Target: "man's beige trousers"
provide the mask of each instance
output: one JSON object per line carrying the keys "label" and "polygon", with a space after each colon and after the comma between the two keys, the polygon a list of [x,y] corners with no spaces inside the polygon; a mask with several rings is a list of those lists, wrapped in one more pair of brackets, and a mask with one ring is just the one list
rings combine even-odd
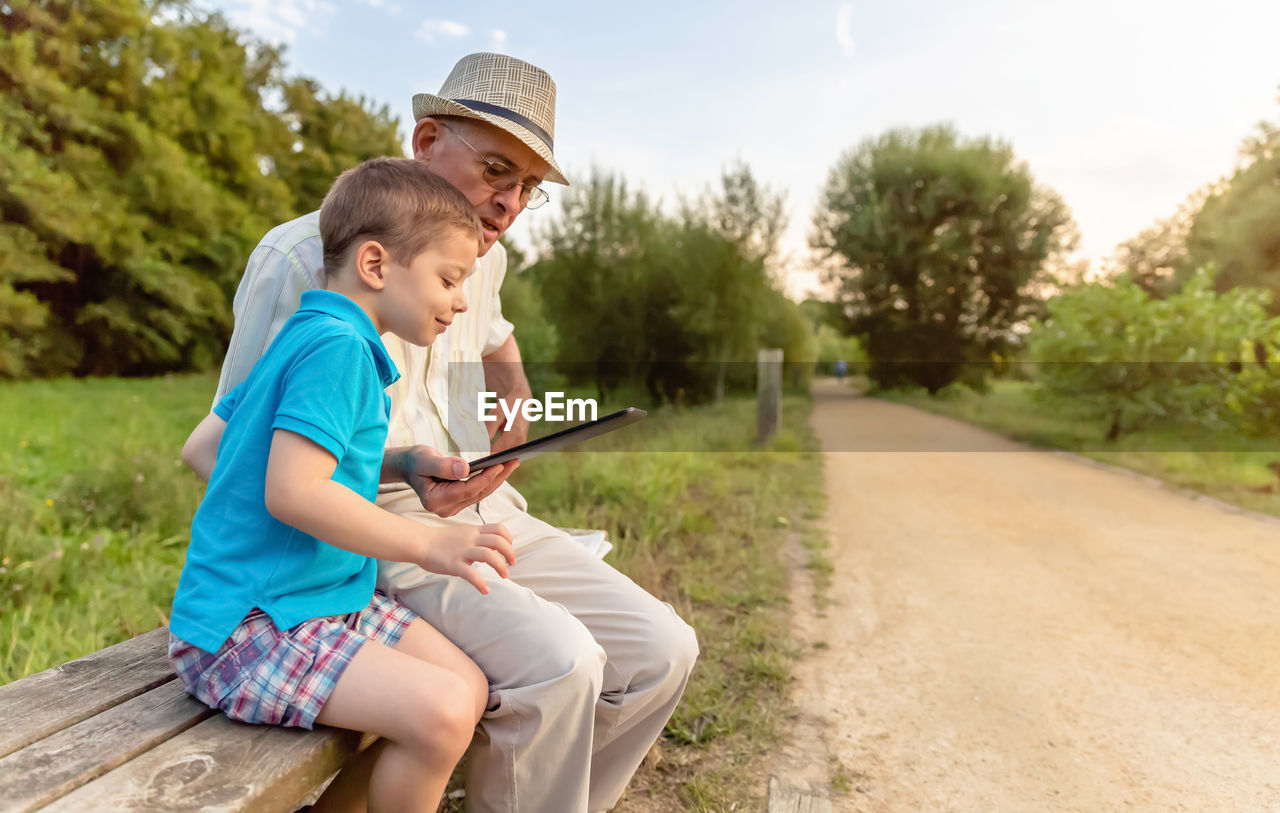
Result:
{"label": "man's beige trousers", "polygon": [[438,575],[405,563],[379,562],[379,586],[446,636],[475,661],[490,680],[490,701],[470,753],[467,783],[467,810],[512,813],[580,813],[611,809],[665,725],[682,694],[698,652],[694,631],[673,610],[552,526],[528,515],[519,493],[506,484],[495,495],[447,520],[423,511],[411,489],[381,496],[379,505],[433,526],[502,521],[514,536],[518,560],[507,581],[480,564],[492,592],[485,596],[460,578]]}

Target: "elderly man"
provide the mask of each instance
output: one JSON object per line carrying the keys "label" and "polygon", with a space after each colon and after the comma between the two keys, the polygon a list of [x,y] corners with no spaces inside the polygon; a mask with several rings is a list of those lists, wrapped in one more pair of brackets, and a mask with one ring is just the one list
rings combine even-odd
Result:
{"label": "elderly man", "polygon": [[[438,93],[414,96],[413,156],[454,185],[475,205],[484,227],[484,246],[466,291],[470,305],[431,348],[416,347],[389,335],[383,338],[403,377],[390,390],[392,409],[380,506],[427,524],[502,522],[513,533],[518,559],[507,580],[489,578],[490,595],[482,595],[462,580],[401,563],[382,562],[379,585],[443,633],[479,665],[490,681],[490,700],[470,755],[466,790],[469,810],[557,813],[612,808],[677,704],[698,653],[693,630],[665,605],[553,527],[529,515],[525,501],[505,479],[515,464],[490,469],[465,482],[456,481],[454,454],[472,458],[489,452],[491,438],[476,414],[476,392],[487,389],[506,399],[529,395],[512,324],[502,318],[499,291],[506,272],[506,254],[498,240],[522,211],[547,201],[541,181],[568,184],[553,155],[555,84],[545,71],[509,56],[481,53],[460,60]],[[234,300],[235,326],[220,378],[217,399],[242,380],[306,290],[320,286],[321,249],[316,212],[273,229],[253,252]],[[502,436],[501,446],[522,441],[524,426]]]}

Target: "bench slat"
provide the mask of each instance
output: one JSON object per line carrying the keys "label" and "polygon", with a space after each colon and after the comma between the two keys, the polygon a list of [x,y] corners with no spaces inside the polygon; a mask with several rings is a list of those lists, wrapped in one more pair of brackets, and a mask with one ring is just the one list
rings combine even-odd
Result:
{"label": "bench slat", "polygon": [[0,687],[0,758],[25,746],[175,678],[166,658],[168,635],[167,628],[161,628],[62,665]]}
{"label": "bench slat", "polygon": [[0,760],[0,812],[29,811],[51,802],[212,715],[214,711],[188,695],[179,681],[171,681],[115,707],[38,741]]}
{"label": "bench slat", "polygon": [[50,811],[188,811],[291,812],[344,763],[362,741],[359,733],[321,727],[312,732],[273,726],[255,726],[238,723],[218,714],[79,788],[44,809]]}

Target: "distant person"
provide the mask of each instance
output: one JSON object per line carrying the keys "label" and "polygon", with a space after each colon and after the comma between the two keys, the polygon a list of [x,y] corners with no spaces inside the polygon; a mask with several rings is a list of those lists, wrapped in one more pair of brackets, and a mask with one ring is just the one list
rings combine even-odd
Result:
{"label": "distant person", "polygon": [[170,625],[169,659],[189,693],[240,722],[311,728],[316,722],[379,735],[383,744],[366,752],[327,793],[366,799],[374,811],[435,810],[488,702],[488,685],[479,668],[443,636],[391,598],[375,592],[376,558],[407,562],[468,581],[480,595],[489,589],[473,563],[482,561],[503,577],[516,560],[509,532],[499,524],[431,529],[375,506],[391,405],[383,389],[400,377],[379,336],[386,331],[416,345],[429,346],[468,305],[461,285],[474,266],[481,239],[480,222],[465,196],[416,161],[376,158],[338,177],[319,215],[325,290],[310,291],[245,379],[220,401],[189,437],[182,455],[209,485],[192,523],[191,542],[175,596]]}
{"label": "distant person", "polygon": [[847,364],[845,360],[841,359],[836,361],[834,367],[835,372],[838,382],[843,383],[845,377],[847,373]]}
{"label": "distant person", "polygon": [[[382,485],[378,505],[434,528],[469,528],[501,521],[513,535],[518,561],[483,597],[456,577],[433,573],[417,565],[385,560],[379,564],[379,586],[445,635],[480,666],[490,682],[488,704],[468,760],[467,810],[531,813],[582,813],[613,808],[677,705],[699,652],[694,632],[673,610],[556,528],[529,515],[525,499],[505,481],[515,464],[489,468],[464,482],[464,461],[491,452],[489,425],[478,421],[477,392],[494,391],[503,399],[530,397],[512,324],[503,318],[499,293],[506,271],[506,254],[498,239],[522,212],[548,201],[542,182],[568,184],[554,157],[556,84],[544,70],[509,56],[482,52],[461,58],[438,93],[414,96],[413,156],[459,189],[477,209],[484,231],[477,269],[463,286],[471,306],[431,348],[420,348],[390,335],[382,339],[404,376],[390,388],[391,416],[384,468],[393,483]],[[218,398],[237,385],[299,303],[301,292],[320,286],[321,242],[314,212],[271,230],[253,252],[235,297],[235,327],[222,369]],[[526,438],[527,422],[521,421],[491,446],[495,452]]]}

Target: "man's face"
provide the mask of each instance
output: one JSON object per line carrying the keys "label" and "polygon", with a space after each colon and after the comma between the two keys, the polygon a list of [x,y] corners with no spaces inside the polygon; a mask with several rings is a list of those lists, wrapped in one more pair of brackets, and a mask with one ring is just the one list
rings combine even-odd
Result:
{"label": "man's face", "polygon": [[502,191],[493,188],[485,179],[486,159],[491,162],[499,162],[515,170],[520,180],[531,187],[540,183],[549,168],[546,162],[514,136],[483,122],[467,121],[464,125],[450,120],[448,127],[457,128],[462,138],[432,119],[423,119],[416,125],[413,142],[415,157],[462,192],[475,207],[483,226],[483,244],[479,253],[482,257],[511,225],[525,207],[521,202],[521,185]]}

